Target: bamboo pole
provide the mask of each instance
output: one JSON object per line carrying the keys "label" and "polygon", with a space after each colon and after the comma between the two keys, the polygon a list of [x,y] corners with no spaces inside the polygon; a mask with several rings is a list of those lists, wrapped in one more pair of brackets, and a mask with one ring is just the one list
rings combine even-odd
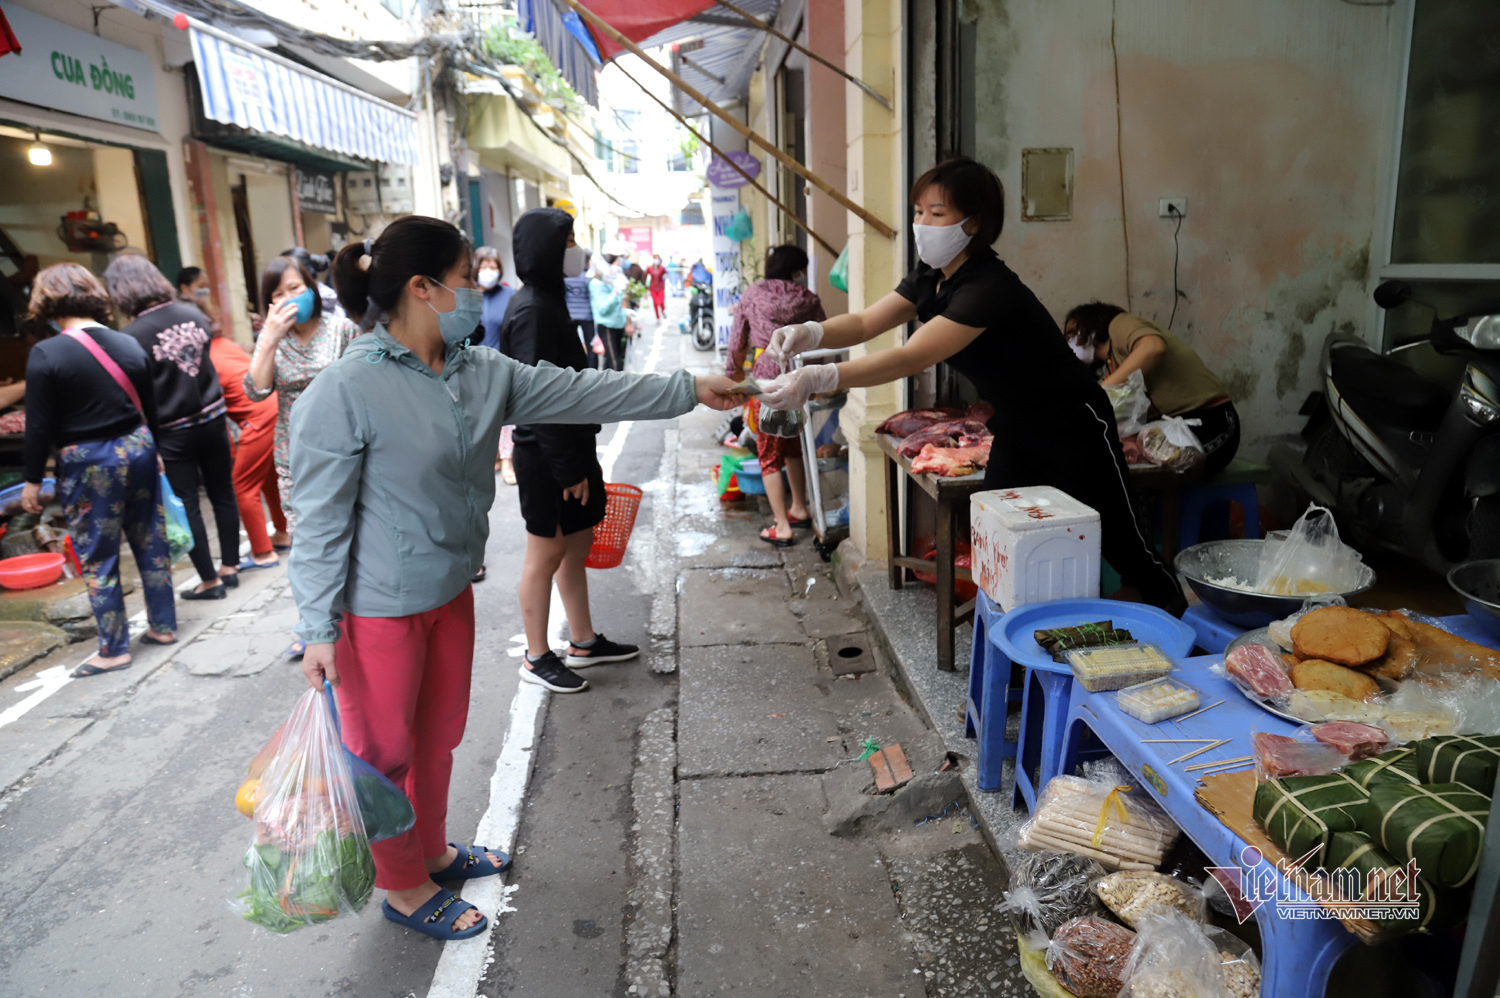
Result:
{"label": "bamboo pole", "polygon": [[782,33],[769,23],[758,18],[727,0],[716,0],[717,4],[727,9],[835,72],[859,88],[889,111],[894,111],[892,103],[865,81],[856,77]]}
{"label": "bamboo pole", "polygon": [[820,177],[733,116],[687,82],[679,75],[664,67],[633,42],[577,0],[558,0],[611,39],[641,59],[654,70],[668,79],[688,96],[727,124],[745,138],[764,149],[782,164],[804,178],[854,213],[883,236],[894,239],[897,232],[865,208],[855,203]]}
{"label": "bamboo pole", "polygon": [[730,165],[752,186],[780,209],[785,215],[832,255],[837,257],[840,252],[802,220],[793,210],[773,195],[733,159],[716,146],[708,137],[698,131],[685,117],[659,98],[621,66],[617,64],[616,68],[679,122],[718,157]]}

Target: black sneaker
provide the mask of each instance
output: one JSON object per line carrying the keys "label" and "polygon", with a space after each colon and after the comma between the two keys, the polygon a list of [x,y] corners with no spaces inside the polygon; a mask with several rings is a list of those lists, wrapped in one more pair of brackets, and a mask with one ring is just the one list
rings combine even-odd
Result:
{"label": "black sneaker", "polygon": [[556,654],[549,650],[541,658],[533,660],[527,654],[526,658],[532,667],[523,664],[520,668],[520,677],[522,681],[540,685],[555,693],[578,693],[589,688],[588,682],[568,668]]}
{"label": "black sneaker", "polygon": [[613,642],[608,639],[601,633],[596,632],[595,638],[586,648],[582,645],[570,644],[570,647],[584,648],[586,654],[576,655],[569,651],[566,660],[568,666],[574,668],[583,668],[601,664],[624,661],[637,657],[641,651],[638,646]]}

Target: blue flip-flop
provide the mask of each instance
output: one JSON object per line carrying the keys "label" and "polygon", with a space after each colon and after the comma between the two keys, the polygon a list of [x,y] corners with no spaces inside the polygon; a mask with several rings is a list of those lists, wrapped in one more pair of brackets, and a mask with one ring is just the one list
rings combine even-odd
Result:
{"label": "blue flip-flop", "polygon": [[301,640],[295,640],[283,653],[284,656],[292,658],[299,658],[305,656],[306,646],[306,642]]}
{"label": "blue flip-flop", "polygon": [[279,566],[279,559],[270,563],[264,564],[255,562],[252,558],[245,558],[240,563],[238,567],[238,571],[249,571],[253,570],[274,568]]}
{"label": "blue flip-flop", "polygon": [[[410,915],[404,915],[393,907],[387,899],[382,902],[382,911],[388,920],[440,940],[458,940],[470,938],[479,934],[487,927],[487,917],[482,915],[474,925],[462,930],[454,930],[453,923],[473,906],[451,891],[440,891]],[[447,913],[452,908],[451,914]]]}
{"label": "blue flip-flop", "polygon": [[[442,870],[431,874],[431,878],[436,882],[447,882],[476,879],[499,874],[510,867],[511,859],[507,854],[497,849],[449,843],[458,851],[454,861]],[[493,853],[501,857],[501,865],[497,868],[485,857],[487,852]]]}

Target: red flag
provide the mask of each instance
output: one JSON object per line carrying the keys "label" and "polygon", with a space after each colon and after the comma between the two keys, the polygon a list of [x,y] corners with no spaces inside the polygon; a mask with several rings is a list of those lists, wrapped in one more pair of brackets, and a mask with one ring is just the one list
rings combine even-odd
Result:
{"label": "red flag", "polygon": [[21,46],[9,24],[2,9],[0,12],[0,56],[12,53],[21,54]]}
{"label": "red flag", "polygon": [[[589,9],[631,41],[640,42],[695,15],[715,7],[714,0],[614,0],[579,0],[580,4]],[[590,29],[598,43],[602,55],[607,61],[623,51],[623,47],[590,24]]]}

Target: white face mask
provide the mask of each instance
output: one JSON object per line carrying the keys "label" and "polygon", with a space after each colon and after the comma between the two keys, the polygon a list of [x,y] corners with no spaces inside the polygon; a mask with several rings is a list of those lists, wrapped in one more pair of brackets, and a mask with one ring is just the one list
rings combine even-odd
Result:
{"label": "white face mask", "polygon": [[913,233],[919,259],[932,268],[940,269],[948,264],[964,250],[971,240],[971,236],[963,231],[963,225],[969,220],[965,219],[958,223],[944,226],[913,224]]}
{"label": "white face mask", "polygon": [[479,271],[476,280],[479,285],[485,289],[490,289],[498,285],[500,278],[499,271],[487,268]]}
{"label": "white face mask", "polygon": [[587,250],[582,246],[575,246],[565,248],[563,263],[564,276],[570,278],[579,276],[585,272]]}
{"label": "white face mask", "polygon": [[1096,356],[1094,347],[1075,340],[1068,341],[1071,350],[1079,360],[1086,364],[1092,364],[1096,362]]}

